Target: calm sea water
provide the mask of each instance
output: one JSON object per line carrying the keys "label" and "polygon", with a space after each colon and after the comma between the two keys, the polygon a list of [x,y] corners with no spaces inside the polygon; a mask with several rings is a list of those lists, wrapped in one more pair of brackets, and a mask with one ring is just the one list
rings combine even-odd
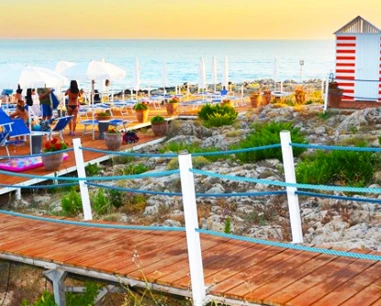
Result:
{"label": "calm sea water", "polygon": [[334,40],[304,41],[260,40],[249,41],[219,40],[208,41],[204,40],[0,40],[0,63],[17,63],[41,66],[53,69],[59,60],[77,62],[85,62],[91,59],[96,60],[104,59],[109,62],[119,66],[127,71],[126,79],[112,82],[112,86],[116,88],[124,87],[130,89],[133,83],[135,59],[139,58],[141,74],[140,78],[142,87],[162,86],[161,75],[163,59],[166,59],[166,63],[169,87],[185,82],[198,83],[198,70],[200,57],[204,58],[207,76],[207,83],[212,83],[211,73],[213,56],[217,58],[218,79],[221,83],[225,56],[229,58],[229,80],[233,82],[239,82],[272,77],[274,57],[278,58],[278,80],[292,79],[300,82],[300,60],[304,60],[302,79],[323,78],[334,66]]}

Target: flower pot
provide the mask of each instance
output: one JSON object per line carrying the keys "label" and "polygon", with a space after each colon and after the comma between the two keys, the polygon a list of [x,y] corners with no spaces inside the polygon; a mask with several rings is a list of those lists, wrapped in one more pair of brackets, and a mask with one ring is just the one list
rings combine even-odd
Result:
{"label": "flower pot", "polygon": [[329,89],[328,94],[328,106],[335,108],[339,108],[342,100],[343,90],[339,89]]}
{"label": "flower pot", "polygon": [[254,96],[250,96],[250,99],[251,105],[254,109],[255,108],[259,107],[261,103],[261,97],[260,95],[256,95]]}
{"label": "flower pot", "polygon": [[137,121],[140,123],[147,122],[148,118],[149,111],[148,109],[146,110],[135,110]]}
{"label": "flower pot", "polygon": [[163,136],[167,133],[168,129],[168,123],[166,120],[165,122],[161,122],[151,123],[152,130],[155,136]]}
{"label": "flower pot", "polygon": [[272,97],[271,92],[266,92],[268,93],[263,93],[263,99],[261,100],[261,104],[265,106],[266,105],[270,104]]}
{"label": "flower pot", "polygon": [[220,105],[230,106],[228,107],[233,107],[234,109],[234,105],[233,101],[229,100],[231,101],[225,102],[224,101],[220,103],[222,104]]}
{"label": "flower pot", "polygon": [[104,138],[107,149],[111,151],[116,151],[120,149],[122,142],[123,138],[121,133],[104,133]]}
{"label": "flower pot", "polygon": [[59,169],[63,159],[63,153],[58,153],[54,154],[42,155],[41,158],[45,168],[45,170],[51,171],[55,171]]}
{"label": "flower pot", "polygon": [[167,114],[169,115],[173,115],[176,114],[178,109],[178,104],[180,103],[169,103],[167,104],[166,105]]}
{"label": "flower pot", "polygon": [[304,94],[297,94],[295,95],[296,103],[299,104],[303,104],[305,103],[306,95]]}

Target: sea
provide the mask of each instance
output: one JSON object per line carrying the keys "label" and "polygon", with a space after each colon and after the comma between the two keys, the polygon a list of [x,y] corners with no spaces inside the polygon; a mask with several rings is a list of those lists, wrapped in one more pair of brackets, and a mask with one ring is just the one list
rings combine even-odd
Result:
{"label": "sea", "polygon": [[208,84],[212,84],[212,61],[215,56],[217,63],[218,82],[222,81],[224,62],[227,56],[229,71],[229,82],[238,83],[274,77],[274,63],[276,58],[277,66],[276,71],[278,80],[293,80],[301,82],[311,79],[323,79],[334,69],[335,44],[333,40],[0,40],[0,64],[7,63],[15,63],[54,69],[59,60],[68,61],[77,63],[86,62],[90,60],[104,60],[118,66],[127,72],[125,79],[111,81],[111,88],[133,88],[136,57],[139,61],[141,88],[153,88],[163,86],[162,75],[163,59],[166,63],[167,79],[168,86],[180,85],[186,82],[193,84],[198,83],[199,66],[200,58],[204,59],[206,71],[206,80]]}

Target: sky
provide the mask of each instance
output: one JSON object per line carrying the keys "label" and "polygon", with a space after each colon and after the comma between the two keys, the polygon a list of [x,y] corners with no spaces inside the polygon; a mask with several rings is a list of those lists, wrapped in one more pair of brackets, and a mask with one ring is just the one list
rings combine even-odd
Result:
{"label": "sky", "polygon": [[37,39],[41,38],[56,39],[215,39],[332,39],[335,31],[359,15],[366,19],[377,27],[381,29],[381,0],[235,0],[72,0],[0,0],[0,39]]}

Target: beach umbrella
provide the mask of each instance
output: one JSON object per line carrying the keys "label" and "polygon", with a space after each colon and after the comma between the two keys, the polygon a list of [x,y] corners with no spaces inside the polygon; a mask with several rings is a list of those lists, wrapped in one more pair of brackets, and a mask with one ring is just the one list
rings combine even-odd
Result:
{"label": "beach umbrella", "polygon": [[214,92],[216,92],[217,76],[217,63],[216,58],[217,57],[213,56],[212,61],[212,82],[214,85]]}
{"label": "beach umbrella", "polygon": [[163,58],[162,74],[162,82],[164,90],[164,95],[166,95],[166,87],[168,86],[167,81],[167,77],[166,60],[164,59]]}
{"label": "beach umbrella", "polygon": [[199,75],[198,90],[201,91],[201,89],[206,89],[206,78],[205,65],[203,57],[200,58],[199,67]]}
{"label": "beach umbrella", "polygon": [[140,85],[140,67],[138,58],[136,58],[135,65],[134,83],[134,87],[133,89],[137,92],[139,91]]}
{"label": "beach umbrella", "polygon": [[10,64],[6,64],[4,65],[0,65],[0,87],[5,88],[17,88],[18,83],[21,88],[51,87],[55,87],[56,88],[68,83],[68,81],[66,78],[52,70],[46,68],[31,66],[14,65]]}
{"label": "beach umbrella", "polygon": [[58,73],[60,73],[64,71],[66,69],[75,65],[75,63],[74,62],[64,61],[58,61],[56,65],[54,71]]}
{"label": "beach umbrella", "polygon": [[222,86],[226,88],[225,89],[229,91],[229,69],[228,58],[227,56],[225,57],[224,66],[223,75]]}
{"label": "beach umbrella", "polygon": [[278,59],[275,55],[273,63],[273,73],[274,87],[274,91],[276,91],[276,86],[278,79]]}
{"label": "beach umbrella", "polygon": [[126,71],[112,64],[102,61],[95,61],[91,60],[90,62],[79,63],[71,66],[62,71],[61,74],[68,78],[68,79],[73,80],[103,81],[107,79],[111,80],[124,78],[126,74]]}

